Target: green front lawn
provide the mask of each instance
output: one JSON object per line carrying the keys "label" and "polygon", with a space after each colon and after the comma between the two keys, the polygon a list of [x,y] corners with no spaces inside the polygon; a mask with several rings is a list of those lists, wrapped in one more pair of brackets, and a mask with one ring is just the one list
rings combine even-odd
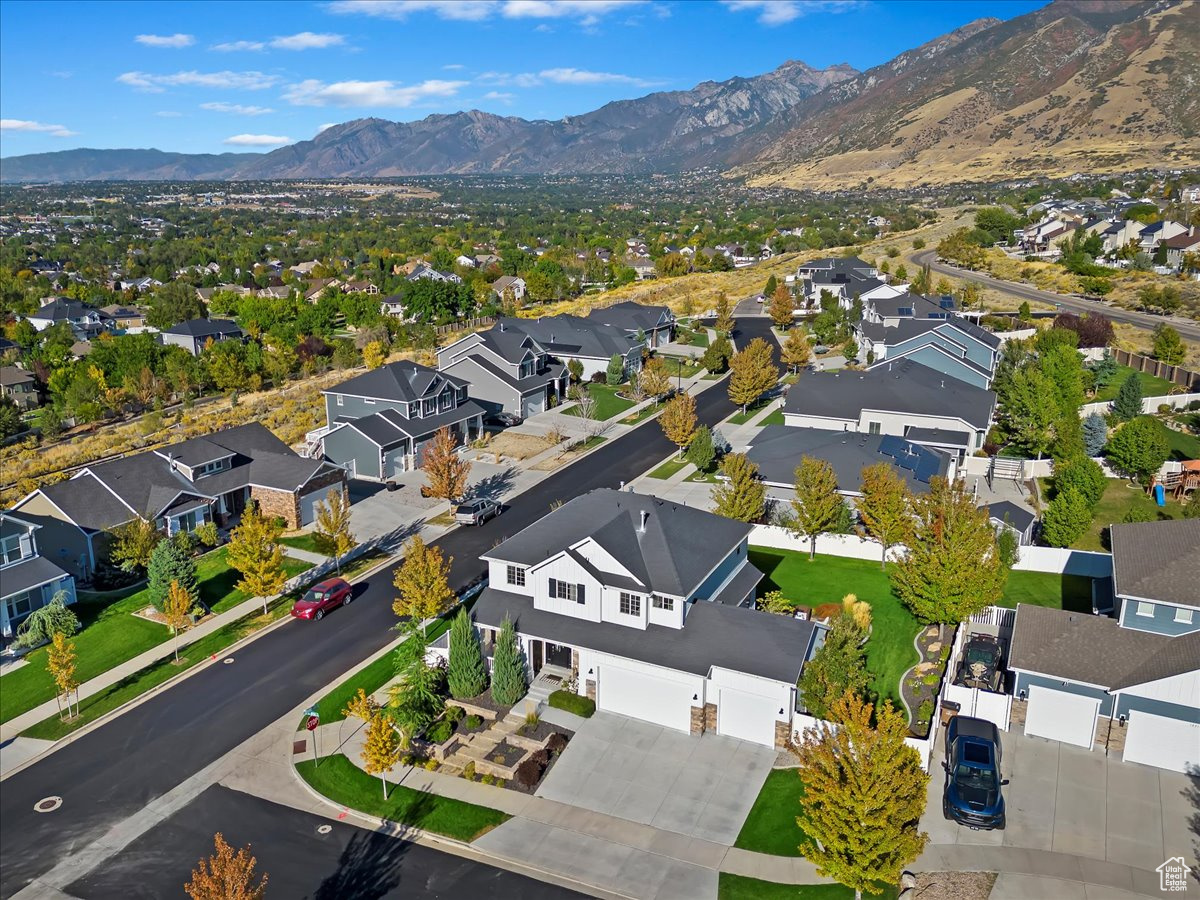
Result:
{"label": "green front lawn", "polygon": [[380,779],[366,774],[342,754],[320,759],[319,764],[307,759],[297,764],[297,771],[314,790],[341,805],[400,824],[414,827],[465,842],[474,840],[511,818],[501,811],[396,785],[390,786],[388,799],[384,801]]}
{"label": "green front lawn", "polygon": [[[839,884],[803,885],[793,885],[770,882],[725,872],[720,872],[719,877],[718,900],[852,900],[855,895],[853,890]],[[864,897],[876,897],[880,900],[896,900],[897,890],[886,885],[882,894],[872,895],[864,893]]]}
{"label": "green front lawn", "polygon": [[666,370],[673,379],[677,378],[686,379],[696,375],[702,368],[697,361],[688,360],[678,357],[664,355],[660,357],[664,362]]}
{"label": "green front lawn", "polygon": [[676,331],[675,342],[683,345],[699,347],[708,347],[710,342],[707,329],[702,327],[695,329],[684,327],[677,327]]}
{"label": "green front lawn", "polygon": [[738,848],[780,856],[800,856],[799,845],[807,836],[796,820],[802,813],[800,799],[805,791],[796,768],[771,769],[743,825],[735,843]]}
{"label": "green front lawn", "polygon": [[285,546],[309,552],[325,555],[322,550],[318,548],[316,534],[312,532],[308,532],[280,537],[279,542]]}
{"label": "green front lawn", "polygon": [[[594,419],[598,421],[605,421],[633,407],[635,404],[630,400],[617,396],[617,392],[628,385],[614,386],[599,384],[588,384],[588,390],[595,403]],[[578,403],[565,410],[566,415],[580,416]]]}
{"label": "green front lawn", "polygon": [[[866,646],[866,665],[872,676],[871,690],[899,706],[898,687],[902,674],[919,660],[912,642],[919,629],[919,623],[892,593],[888,575],[875,561],[820,555],[810,563],[807,553],[751,547],[750,561],[767,576],[759,586],[758,595],[777,589],[796,604],[814,607],[827,603],[838,603],[850,592],[871,604],[873,627]],[[1009,575],[1001,605],[1014,607],[1018,602],[1087,612],[1091,610],[1090,578],[1033,572],[1013,571]]]}
{"label": "green front lawn", "polygon": [[677,456],[674,456],[650,472],[649,477],[657,479],[668,479],[689,464],[687,461]]}
{"label": "green front lawn", "polygon": [[638,424],[646,419],[654,416],[661,412],[663,407],[661,403],[656,405],[652,403],[645,406],[640,410],[620,420],[621,424],[630,425],[634,425]]}
{"label": "green front lawn", "polygon": [[740,425],[746,423],[760,413],[765,404],[764,400],[760,398],[759,402],[749,405],[746,411],[737,413],[727,419],[726,422],[731,425]]}
{"label": "green front lawn", "polygon": [[[1130,374],[1137,371],[1129,366],[1118,365],[1116,374],[1108,383],[1102,386],[1097,390],[1093,400],[1097,402],[1104,401],[1110,401],[1116,398],[1121,386]],[[1141,383],[1143,397],[1163,396],[1168,394],[1174,383],[1145,372],[1136,372]]]}
{"label": "green front lawn", "polygon": [[757,424],[761,426],[776,425],[785,425],[784,414],[782,408],[777,408]]}
{"label": "green front lawn", "polygon": [[[76,678],[82,683],[171,638],[170,631],[164,626],[133,614],[150,605],[146,588],[119,600],[87,599],[84,593],[72,608],[80,620],[82,628],[72,639],[76,646],[77,658]],[[56,692],[53,681],[46,668],[46,647],[28,653],[27,665],[0,678],[0,721],[6,721],[54,698]],[[246,599],[246,595],[235,587],[240,575],[228,565],[223,547],[196,560],[201,599],[216,612],[223,612]],[[285,567],[290,578],[312,567],[309,563],[285,558]]]}

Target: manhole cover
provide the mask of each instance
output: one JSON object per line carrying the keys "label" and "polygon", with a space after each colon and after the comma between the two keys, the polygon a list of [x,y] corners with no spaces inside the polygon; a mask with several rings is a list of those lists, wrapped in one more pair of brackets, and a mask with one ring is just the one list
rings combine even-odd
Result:
{"label": "manhole cover", "polygon": [[38,801],[34,806],[35,811],[42,813],[47,813],[55,811],[61,807],[63,802],[62,798],[58,796],[51,796]]}
{"label": "manhole cover", "polygon": [[232,658],[225,658],[223,661],[224,664],[230,664],[234,663],[234,659]]}
{"label": "manhole cover", "polygon": [[322,835],[329,834],[332,830],[332,826],[327,824],[323,824],[317,828],[317,832]]}

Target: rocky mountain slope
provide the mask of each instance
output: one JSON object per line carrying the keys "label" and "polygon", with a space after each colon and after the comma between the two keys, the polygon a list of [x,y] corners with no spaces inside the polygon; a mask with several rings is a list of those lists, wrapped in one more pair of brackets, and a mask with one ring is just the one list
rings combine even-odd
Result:
{"label": "rocky mountain slope", "polygon": [[0,160],[0,181],[9,182],[132,180],[202,180],[226,178],[239,167],[259,158],[262,154],[248,153],[201,154],[172,153],[151,149],[77,149],[64,151],[9,157]]}
{"label": "rocky mountain slope", "polygon": [[1145,166],[1200,166],[1200,5],[1193,0],[1129,3],[1116,0],[1058,0],[1034,12],[1005,22],[981,20],[805,100],[747,136],[730,160],[756,183],[822,189],[862,186],[903,186],[1094,171],[1119,171]]}

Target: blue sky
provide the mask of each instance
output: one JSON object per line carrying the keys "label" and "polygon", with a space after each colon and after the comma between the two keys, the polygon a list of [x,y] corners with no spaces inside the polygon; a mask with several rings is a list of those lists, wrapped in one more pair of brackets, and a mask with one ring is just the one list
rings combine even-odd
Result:
{"label": "blue sky", "polygon": [[864,70],[981,16],[1012,18],[1043,5],[1045,0],[926,2],[922,0],[440,0],[331,0],[327,2],[81,2],[0,1],[0,156],[76,148],[150,147],[183,152],[263,151],[314,136],[324,125],[370,116],[406,121],[471,108],[528,118],[558,118],[656,90],[688,88],[701,81],[759,74],[794,58],[819,68],[845,62]]}

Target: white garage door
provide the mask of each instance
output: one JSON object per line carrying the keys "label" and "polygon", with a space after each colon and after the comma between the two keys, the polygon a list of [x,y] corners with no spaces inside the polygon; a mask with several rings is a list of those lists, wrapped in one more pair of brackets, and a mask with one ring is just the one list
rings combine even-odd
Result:
{"label": "white garage door", "polygon": [[721,688],[718,705],[718,733],[768,746],[774,746],[776,716],[779,706],[773,699],[726,688]]}
{"label": "white garage door", "polygon": [[522,399],[522,406],[521,413],[523,419],[535,415],[544,411],[545,399],[545,394],[526,395]]}
{"label": "white garage door", "polygon": [[1181,721],[1133,710],[1129,716],[1123,760],[1186,773],[1200,763],[1200,724]]}
{"label": "white garage door", "polygon": [[1100,700],[1037,686],[1030,687],[1025,725],[1025,735],[1036,736],[1092,749]]}
{"label": "white garage door", "polygon": [[329,492],[332,488],[326,487],[302,496],[300,500],[300,522],[302,526],[311,524],[315,521],[316,515],[315,509],[317,504],[326,501]]}
{"label": "white garage door", "polygon": [[603,710],[644,720],[686,732],[690,731],[690,713],[693,688],[686,684],[646,672],[631,670],[604,663],[599,668],[597,707]]}

